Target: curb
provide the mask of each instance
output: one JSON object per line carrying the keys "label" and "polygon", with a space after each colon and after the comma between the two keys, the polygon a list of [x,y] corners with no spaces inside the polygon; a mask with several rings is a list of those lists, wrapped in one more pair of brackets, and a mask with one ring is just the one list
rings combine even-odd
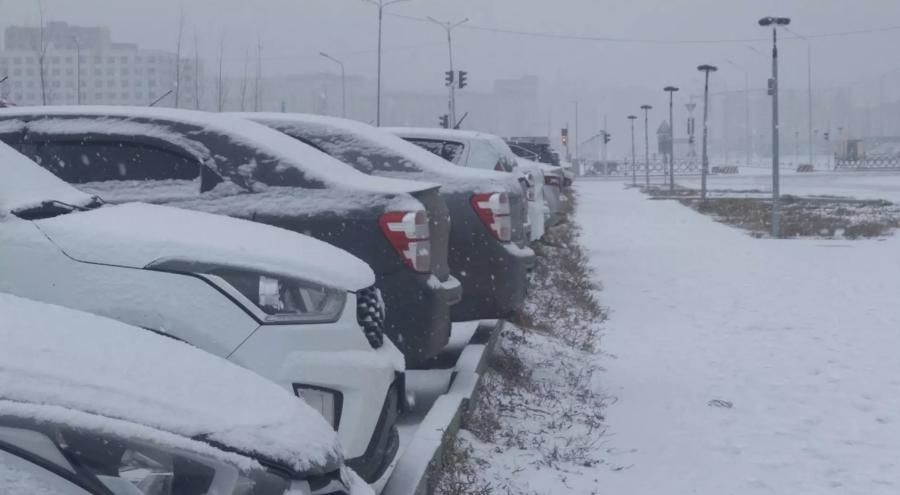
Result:
{"label": "curb", "polygon": [[453,371],[449,391],[438,398],[420,425],[409,445],[399,460],[382,493],[386,495],[434,495],[443,465],[444,449],[457,434],[462,424],[462,419],[476,399],[482,388],[482,378],[505,324],[503,320],[481,322],[470,343],[461,354]]}

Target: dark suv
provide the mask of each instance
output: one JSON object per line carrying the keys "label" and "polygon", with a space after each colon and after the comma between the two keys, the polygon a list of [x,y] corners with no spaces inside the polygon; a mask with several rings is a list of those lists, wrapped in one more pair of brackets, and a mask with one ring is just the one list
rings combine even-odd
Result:
{"label": "dark suv", "polygon": [[[204,211],[257,221],[315,237],[343,249],[368,263],[376,274],[376,285],[382,292],[387,312],[384,331],[404,354],[410,368],[425,362],[438,354],[448,342],[451,328],[450,307],[461,300],[461,284],[451,276],[448,264],[449,214],[438,185],[367,176],[312,148],[271,129],[240,118],[184,110],[120,107],[34,107],[0,110],[0,138],[65,181],[112,202],[140,201]],[[370,316],[360,307],[360,324],[373,324]]]}
{"label": "dark suv", "polygon": [[523,232],[522,226],[512,224],[523,220],[510,214],[513,209],[527,200],[517,179],[509,173],[459,167],[403,139],[363,123],[338,118],[299,114],[269,114],[248,113],[239,115],[282,132],[322,151],[366,174],[439,183],[449,209],[452,226],[449,247],[449,262],[452,274],[461,281],[465,298],[450,310],[453,321],[467,321],[481,319],[506,318],[524,303],[528,267],[534,263],[534,251],[515,245],[513,232]]}

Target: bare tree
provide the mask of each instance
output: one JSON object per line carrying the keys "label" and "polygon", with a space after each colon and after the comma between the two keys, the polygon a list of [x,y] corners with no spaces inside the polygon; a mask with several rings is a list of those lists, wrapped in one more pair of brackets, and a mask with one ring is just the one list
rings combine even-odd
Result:
{"label": "bare tree", "polygon": [[223,112],[225,108],[230,88],[230,83],[224,76],[223,70],[224,62],[224,56],[226,48],[226,33],[223,32],[220,41],[218,53],[218,72],[215,86],[217,107],[218,112]]}
{"label": "bare tree", "polygon": [[182,57],[181,59],[183,37],[186,15],[182,7],[179,23],[176,47],[175,68],[174,96],[175,102],[175,108],[179,108],[180,100],[181,88],[183,80],[182,71]]}
{"label": "bare tree", "polygon": [[246,98],[249,84],[249,73],[250,51],[249,45],[246,49],[243,74],[239,90],[240,94],[240,111],[243,112],[245,111]]}
{"label": "bare tree", "polygon": [[[0,100],[9,100],[10,95],[11,91],[11,86],[10,82],[7,78],[3,83],[0,83]],[[2,80],[9,77],[9,69],[4,68],[3,72],[0,76],[0,80]]]}
{"label": "bare tree", "polygon": [[44,41],[44,18],[42,4],[41,0],[37,1],[39,12],[39,20],[40,24],[38,30],[37,39],[33,31],[31,37],[31,44],[39,65],[39,77],[41,89],[42,104],[46,105],[52,101],[52,93],[48,98],[48,86],[46,61],[49,44]]}
{"label": "bare tree", "polygon": [[259,111],[262,104],[262,97],[263,99],[261,82],[262,74],[262,48],[261,41],[258,37],[257,52],[256,51],[257,60],[257,65],[254,92],[254,111]]}
{"label": "bare tree", "polygon": [[199,38],[196,30],[194,33],[194,58],[192,66],[193,68],[193,97],[195,101],[195,106],[196,110],[201,110],[203,99],[204,99],[206,83],[204,76],[201,70],[200,57]]}

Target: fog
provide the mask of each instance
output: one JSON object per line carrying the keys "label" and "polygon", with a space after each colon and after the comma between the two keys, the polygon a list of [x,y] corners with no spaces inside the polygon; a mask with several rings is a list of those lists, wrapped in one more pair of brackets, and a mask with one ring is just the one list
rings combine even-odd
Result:
{"label": "fog", "polygon": [[[446,31],[424,19],[429,16],[442,21],[470,20],[453,31],[454,68],[469,72],[470,86],[459,92],[461,112],[470,111],[469,125],[500,133],[540,133],[558,140],[559,128],[569,124],[574,141],[576,122],[574,101],[578,100],[578,136],[582,142],[599,132],[606,114],[613,153],[631,152],[627,114],[638,114],[640,105],[651,104],[651,133],[667,115],[667,84],[682,88],[676,97],[676,138],[686,117],[683,104],[693,95],[702,95],[701,75],[695,68],[704,63],[720,66],[711,81],[713,91],[745,90],[745,69],[751,89],[763,89],[771,71],[771,31],[758,27],[757,20],[768,15],[791,17],[791,31],[810,38],[815,127],[824,129],[829,125],[900,134],[900,115],[878,107],[881,101],[893,102],[900,98],[900,72],[881,77],[900,65],[893,52],[900,36],[900,29],[826,37],[820,35],[888,28],[900,17],[900,3],[895,0],[642,0],[629,2],[585,0],[409,0],[386,7],[383,28],[383,92],[445,95],[444,76],[448,63]],[[174,51],[182,11],[191,52],[195,33],[209,73],[223,37],[225,41],[225,72],[236,77],[242,70],[246,53],[261,47],[263,76],[267,78],[292,74],[341,73],[337,64],[318,55],[321,51],[341,60],[353,81],[348,116],[369,122],[375,117],[369,95],[374,94],[377,54],[378,8],[362,0],[42,0],[44,19],[86,26],[108,26],[115,42],[136,43],[142,47]],[[807,134],[807,43],[782,30],[780,69],[782,91],[796,91],[794,108],[785,109],[782,124]],[[538,77],[539,95],[516,125],[497,115],[487,116],[486,104],[496,99],[495,80],[516,79],[526,75]],[[37,0],[0,0],[0,26],[40,24]],[[426,103],[420,116],[384,116],[387,124],[436,126],[440,108]],[[765,116],[758,110],[768,104],[764,93],[751,93],[751,131],[765,135]],[[853,126],[850,109],[836,110],[834,93],[843,87],[854,107],[875,106]],[[339,114],[338,87],[329,83],[327,107],[315,109],[301,106],[287,110]],[[731,120],[746,112],[746,107],[733,106]],[[729,134],[744,134],[742,118]],[[713,120],[725,121],[713,102]],[[278,102],[272,100],[265,109],[278,110]],[[532,35],[498,32],[491,29],[526,32]],[[743,95],[734,102],[742,106],[748,99]],[[564,39],[540,34],[592,39]]]}

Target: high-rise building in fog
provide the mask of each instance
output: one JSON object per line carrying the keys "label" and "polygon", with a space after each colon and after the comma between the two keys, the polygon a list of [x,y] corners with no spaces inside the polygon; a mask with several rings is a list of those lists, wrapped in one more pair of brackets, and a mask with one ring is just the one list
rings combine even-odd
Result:
{"label": "high-rise building in fog", "polygon": [[[143,49],[133,43],[113,43],[108,28],[72,26],[64,22],[48,22],[44,28],[14,26],[5,28],[3,48],[0,52],[0,77],[9,77],[0,89],[0,93],[18,105],[75,104],[79,102],[78,90],[80,86],[81,104],[130,105],[147,105],[174,88],[176,80],[176,54],[168,51]],[[195,84],[198,74],[203,82],[203,64],[195,65],[195,61],[182,57],[180,76],[180,107],[195,107],[198,97],[202,100],[203,92],[201,87]],[[174,106],[174,97],[169,97],[158,106]]]}

